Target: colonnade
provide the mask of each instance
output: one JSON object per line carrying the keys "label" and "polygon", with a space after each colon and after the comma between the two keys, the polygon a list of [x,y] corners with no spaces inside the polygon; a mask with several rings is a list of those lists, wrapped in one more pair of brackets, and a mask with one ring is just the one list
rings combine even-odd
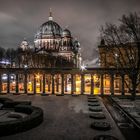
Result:
{"label": "colonnade", "polygon": [[62,71],[46,71],[29,71],[31,72],[25,71],[14,71],[10,72],[9,70],[6,74],[4,71],[0,72],[0,94],[10,93],[19,94],[41,94],[45,95],[50,94],[88,94],[113,95],[115,94],[124,95],[126,91],[127,93],[127,89],[124,83],[125,79],[125,74],[108,73],[93,71],[85,71],[87,72],[79,71],[73,71],[75,72],[64,70],[66,71],[60,70]]}

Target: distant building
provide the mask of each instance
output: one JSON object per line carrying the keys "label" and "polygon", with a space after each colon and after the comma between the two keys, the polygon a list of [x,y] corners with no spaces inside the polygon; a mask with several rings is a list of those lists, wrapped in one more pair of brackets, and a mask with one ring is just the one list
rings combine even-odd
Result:
{"label": "distant building", "polygon": [[104,40],[102,39],[99,46],[98,45],[99,53],[100,67],[105,68],[112,68],[116,67],[118,68],[122,68],[123,65],[123,68],[127,68],[131,66],[128,64],[133,63],[129,61],[134,60],[133,59],[137,60],[138,56],[137,58],[137,50],[136,43],[132,42],[129,42],[125,44],[115,45],[114,44],[109,46],[106,45]]}
{"label": "distant building", "polygon": [[[13,50],[8,52],[5,61],[1,61],[0,78],[0,94],[10,93],[17,94],[39,94],[43,95],[60,94],[67,94],[106,95],[130,95],[130,88],[132,85],[129,78],[129,73],[125,72],[123,68],[118,65],[116,66],[118,60],[121,61],[123,60],[119,59],[119,54],[115,47],[111,50],[105,43],[103,39],[98,47],[99,51],[99,60],[100,66],[95,68],[88,68],[82,63],[82,59],[80,51],[80,44],[78,40],[73,38],[70,31],[67,29],[62,29],[53,19],[52,14],[50,11],[49,20],[41,25],[35,36],[34,40],[34,44],[32,47],[25,38],[23,41],[22,41],[17,50]],[[137,96],[140,92],[140,86],[137,89]],[[125,50],[121,49],[121,53],[125,54]],[[129,43],[127,47],[131,47]]]}
{"label": "distant building", "polygon": [[[135,62],[136,62],[138,57],[137,54],[137,46],[135,42],[129,42],[125,44],[113,44],[109,46],[106,45],[104,40],[102,39],[99,46],[98,45],[99,53],[99,58],[100,68],[106,68],[111,70],[111,68],[116,68],[119,74],[120,69],[127,69],[127,68],[132,69],[132,68],[135,69]],[[121,81],[123,78],[124,82],[125,92],[131,93],[130,92],[130,90],[132,86],[131,80],[129,77],[129,73],[130,75],[132,71],[130,70],[127,74],[127,70],[122,70],[123,72],[123,73],[120,77],[120,75],[116,73],[113,77],[114,81],[114,86],[116,90],[117,88],[116,92],[120,92],[121,91],[122,81]],[[106,80],[105,83],[105,87],[107,84],[109,88],[110,86],[110,79],[111,79],[110,75],[106,74],[105,75]],[[139,94],[140,90],[140,86],[139,84],[136,90]]]}
{"label": "distant building", "polygon": [[22,41],[21,45],[19,47],[20,67],[23,67],[27,65],[29,67],[40,67],[38,68],[45,67],[74,67],[78,68],[81,64],[81,54],[79,50],[80,50],[80,44],[77,39],[74,39],[71,34],[70,30],[67,29],[67,28],[63,30],[53,19],[51,11],[50,10],[49,20],[41,25],[35,36],[34,41],[34,48],[31,48],[29,44],[26,40]]}

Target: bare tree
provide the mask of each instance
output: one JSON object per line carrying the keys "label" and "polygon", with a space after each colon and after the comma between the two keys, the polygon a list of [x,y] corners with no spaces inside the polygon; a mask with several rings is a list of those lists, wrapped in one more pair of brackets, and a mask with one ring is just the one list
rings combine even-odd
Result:
{"label": "bare tree", "polygon": [[1,47],[0,48],[0,61],[2,61],[4,59],[5,55],[5,49]]}
{"label": "bare tree", "polygon": [[[131,13],[127,16],[125,15],[124,14],[120,20],[120,24],[118,25],[108,23],[104,26],[101,27],[101,33],[102,43],[104,43],[104,48],[105,48],[103,53],[108,56],[109,60],[106,59],[105,61],[108,66],[113,66],[117,68],[123,68],[125,74],[126,72],[131,82],[131,86],[129,86],[130,91],[132,95],[133,99],[135,99],[136,94],[136,90],[138,86],[140,83],[140,16],[136,13]],[[109,57],[108,55],[109,53]]]}
{"label": "bare tree", "polygon": [[16,50],[15,50],[12,48],[8,48],[5,53],[5,56],[7,60],[9,60],[11,65],[9,66],[12,67],[13,63],[14,61],[15,63],[16,55],[17,55]]}

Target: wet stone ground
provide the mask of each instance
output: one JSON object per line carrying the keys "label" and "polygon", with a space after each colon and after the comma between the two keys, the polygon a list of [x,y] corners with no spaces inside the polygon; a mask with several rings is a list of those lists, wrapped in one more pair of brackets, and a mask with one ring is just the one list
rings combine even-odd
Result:
{"label": "wet stone ground", "polygon": [[[44,113],[44,120],[42,124],[37,127],[25,132],[20,133],[9,136],[0,137],[0,140],[92,140],[99,135],[109,135],[114,137],[120,140],[124,140],[124,138],[122,134],[118,128],[116,124],[102,102],[102,101],[99,96],[97,99],[99,104],[102,109],[102,113],[106,116],[104,121],[108,122],[110,125],[111,129],[106,131],[93,129],[90,127],[92,123],[98,121],[93,118],[88,117],[94,112],[90,112],[88,104],[89,104],[87,96],[83,95],[78,96],[74,97],[70,95],[62,96],[56,96],[54,95],[48,96],[32,95],[34,96],[22,95],[1,95],[1,97],[6,97],[12,99],[16,101],[32,101],[32,105],[38,106],[39,107],[43,109]],[[103,120],[97,120],[100,122]]]}

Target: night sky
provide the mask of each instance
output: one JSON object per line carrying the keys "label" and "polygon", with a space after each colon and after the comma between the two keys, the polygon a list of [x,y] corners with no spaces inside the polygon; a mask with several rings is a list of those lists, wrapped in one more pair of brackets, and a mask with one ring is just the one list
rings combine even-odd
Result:
{"label": "night sky", "polygon": [[99,27],[107,22],[117,23],[119,18],[124,14],[128,14],[130,12],[136,12],[140,13],[140,0],[82,0],[0,0],[0,46],[7,48],[16,48],[21,42],[25,38],[33,45],[34,36],[36,32],[40,25],[48,20],[49,10],[50,6],[52,8],[53,16],[55,21],[63,28],[67,27],[71,30],[73,37],[77,38],[80,42],[82,50],[82,55],[84,59],[93,60],[94,62],[97,57],[97,46],[99,42]]}

